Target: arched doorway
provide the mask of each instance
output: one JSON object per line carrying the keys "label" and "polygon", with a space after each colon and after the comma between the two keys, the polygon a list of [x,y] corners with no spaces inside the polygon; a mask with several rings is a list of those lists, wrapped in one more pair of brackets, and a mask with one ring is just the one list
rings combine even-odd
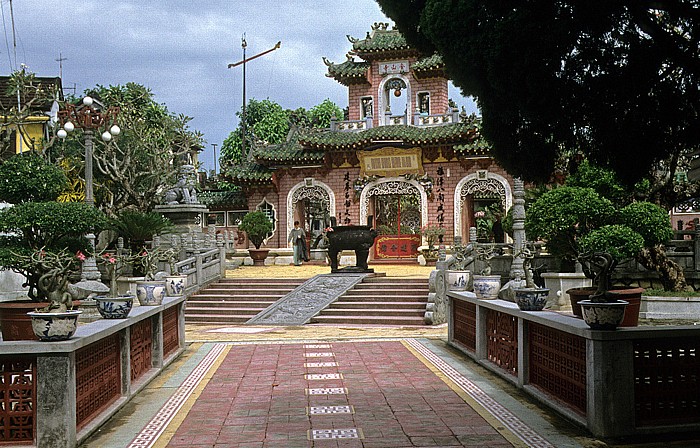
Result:
{"label": "arched doorway", "polygon": [[370,222],[379,232],[373,253],[374,259],[390,259],[415,258],[418,253],[418,248],[421,244],[420,228],[427,222],[427,195],[423,187],[416,181],[397,178],[384,178],[368,184],[363,190],[360,197],[360,218],[362,223]]}
{"label": "arched doorway", "polygon": [[510,185],[506,179],[500,175],[480,169],[477,173],[471,174],[460,180],[455,189],[454,206],[455,236],[461,236],[464,243],[469,241],[469,227],[477,227],[477,239],[481,241],[494,242],[503,242],[508,238],[504,233],[501,224],[503,218],[512,205],[512,191]]}
{"label": "arched doorway", "polygon": [[294,221],[299,221],[306,231],[310,247],[316,240],[326,227],[330,225],[330,217],[335,215],[335,196],[331,188],[324,183],[313,179],[306,179],[290,189],[287,198],[287,236],[293,227]]}

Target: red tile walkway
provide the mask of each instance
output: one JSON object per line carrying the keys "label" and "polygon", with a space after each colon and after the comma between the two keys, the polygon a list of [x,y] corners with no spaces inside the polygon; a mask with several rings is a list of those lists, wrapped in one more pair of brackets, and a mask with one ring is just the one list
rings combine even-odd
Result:
{"label": "red tile walkway", "polygon": [[[461,446],[498,448],[524,445],[491,416],[488,421],[424,364],[407,346],[398,341],[310,343],[233,345],[166,446],[195,448],[272,447],[442,447]],[[317,379],[314,374],[338,374],[339,378]],[[350,408],[355,413],[339,413]]]}

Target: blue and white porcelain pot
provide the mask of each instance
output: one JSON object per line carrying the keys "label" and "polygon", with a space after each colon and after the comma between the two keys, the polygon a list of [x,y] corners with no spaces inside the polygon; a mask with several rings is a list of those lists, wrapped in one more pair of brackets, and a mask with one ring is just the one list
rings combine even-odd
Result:
{"label": "blue and white porcelain pot", "polygon": [[166,291],[165,281],[159,280],[161,281],[140,281],[136,282],[136,294],[141,306],[152,306],[161,305],[163,298],[165,297]]}
{"label": "blue and white porcelain pot", "polygon": [[618,300],[614,302],[594,302],[590,300],[583,300],[578,302],[581,306],[584,321],[588,324],[591,329],[596,330],[616,330],[624,318],[625,310],[629,302],[622,300]]}
{"label": "blue and white porcelain pot", "polygon": [[549,293],[549,288],[517,288],[514,290],[516,303],[521,311],[539,311],[543,310],[547,302],[547,298]]}
{"label": "blue and white porcelain pot", "polygon": [[133,295],[125,295],[117,297],[96,297],[97,307],[99,314],[106,319],[123,319],[127,317],[132,308],[134,299]]}
{"label": "blue and white porcelain pot", "polygon": [[478,299],[497,299],[501,286],[501,279],[500,275],[473,275],[473,291]]}
{"label": "blue and white porcelain pot", "polygon": [[184,294],[187,283],[187,275],[174,275],[165,277],[166,291],[167,296],[180,296]]}
{"label": "blue and white porcelain pot", "polygon": [[77,329],[77,320],[82,311],[76,310],[70,310],[63,312],[30,312],[26,313],[32,318],[32,328],[35,335],[42,341],[63,341],[71,338]]}

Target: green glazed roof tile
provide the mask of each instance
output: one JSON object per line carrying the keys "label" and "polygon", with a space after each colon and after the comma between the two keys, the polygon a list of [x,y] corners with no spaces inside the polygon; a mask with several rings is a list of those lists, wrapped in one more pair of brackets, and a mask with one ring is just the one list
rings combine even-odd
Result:
{"label": "green glazed roof tile", "polygon": [[457,123],[430,127],[421,127],[402,125],[381,126],[358,132],[327,131],[301,135],[299,139],[302,146],[309,148],[330,150],[337,149],[363,149],[367,144],[378,141],[398,141],[405,143],[418,145],[448,143],[461,143],[470,140],[477,130],[476,124],[472,122],[461,122]]}
{"label": "green glazed roof tile", "polygon": [[328,67],[327,77],[331,77],[344,84],[361,83],[367,83],[366,73],[371,64],[365,62],[357,62],[352,60],[348,60],[340,64],[336,64],[328,61],[324,57],[324,61]]}
{"label": "green glazed roof tile", "polygon": [[412,50],[398,30],[384,30],[376,29],[364,39],[353,41],[353,51],[358,54],[369,53],[375,53],[389,51]]}
{"label": "green glazed roof tile", "polygon": [[265,184],[271,182],[273,171],[262,165],[250,162],[247,162],[241,165],[230,167],[223,173],[223,177],[229,179],[233,184],[240,183],[261,183]]}
{"label": "green glazed roof tile", "polygon": [[445,66],[441,55],[436,53],[431,56],[424,57],[416,61],[412,66],[413,70],[417,72],[434,70],[443,69]]}

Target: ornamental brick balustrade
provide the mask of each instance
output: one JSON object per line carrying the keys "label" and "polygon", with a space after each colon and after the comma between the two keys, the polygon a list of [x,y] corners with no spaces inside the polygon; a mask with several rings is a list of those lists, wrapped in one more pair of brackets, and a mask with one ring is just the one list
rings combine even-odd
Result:
{"label": "ornamental brick balustrade", "polygon": [[622,328],[615,331],[591,331],[582,320],[551,311],[523,312],[513,303],[500,300],[479,300],[470,292],[450,291],[448,308],[449,342],[479,363],[574,421],[588,428],[596,437],[607,438],[658,433],[700,430],[700,328],[696,326],[663,326]]}

